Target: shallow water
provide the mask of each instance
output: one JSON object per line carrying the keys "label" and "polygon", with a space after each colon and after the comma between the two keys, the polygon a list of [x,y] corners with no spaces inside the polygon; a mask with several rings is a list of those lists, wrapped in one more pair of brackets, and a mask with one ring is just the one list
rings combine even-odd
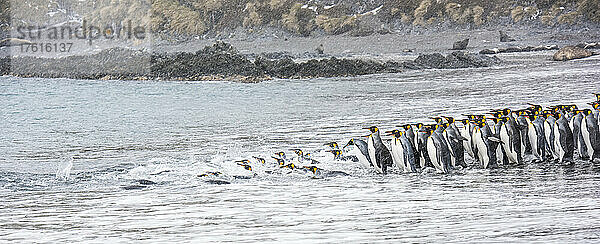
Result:
{"label": "shallow water", "polygon": [[[534,56],[518,57],[506,55],[517,64],[479,69],[433,70],[355,77],[302,80],[277,80],[254,84],[190,82],[90,81],[55,79],[28,79],[0,77],[0,181],[0,240],[11,242],[104,242],[113,241],[186,242],[230,241],[239,242],[303,242],[307,241],[388,242],[563,242],[597,242],[600,238],[600,164],[578,161],[572,167],[548,163],[529,163],[523,167],[492,170],[473,169],[459,170],[449,175],[377,175],[371,170],[351,162],[334,161],[321,144],[334,140],[340,143],[367,134],[363,127],[376,125],[385,130],[406,122],[428,122],[427,117],[486,111],[490,108],[510,107],[521,108],[529,101],[546,105],[562,102],[583,105],[594,98],[591,93],[600,91],[598,59],[556,63]],[[314,177],[310,174],[284,171],[267,172],[270,166],[255,165],[256,175],[247,179],[238,176],[253,176],[232,161],[255,156],[269,157],[275,151],[299,148],[314,153],[324,169],[343,171],[351,175]],[[227,185],[212,184],[197,176],[207,171],[224,172],[217,179],[232,183]],[[138,180],[149,180],[157,184],[145,184]]]}

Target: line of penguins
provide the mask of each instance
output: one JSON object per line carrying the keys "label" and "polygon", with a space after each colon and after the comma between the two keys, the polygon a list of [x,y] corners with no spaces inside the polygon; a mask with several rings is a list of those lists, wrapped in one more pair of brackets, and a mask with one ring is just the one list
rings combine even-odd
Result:
{"label": "line of penguins", "polygon": [[[360,138],[352,138],[341,149],[336,142],[325,143],[336,160],[359,162],[368,167],[373,167],[378,174],[387,174],[388,169],[395,166],[400,172],[415,173],[432,167],[438,173],[447,173],[458,167],[467,168],[465,153],[478,162],[478,166],[485,169],[497,168],[501,165],[524,165],[523,157],[527,154],[533,155],[536,161],[550,160],[559,163],[573,163],[576,150],[580,159],[593,161],[600,158],[600,93],[595,95],[596,101],[588,103],[593,109],[579,109],[576,104],[548,106],[545,110],[541,105],[529,104],[527,108],[513,111],[509,108],[495,109],[485,114],[463,114],[466,118],[457,120],[449,116],[431,117],[435,123],[427,124],[420,123],[399,125],[399,129],[384,131],[385,135],[393,137],[387,147],[377,126],[365,127],[370,133]],[[297,157],[289,160],[284,152],[276,152],[272,157],[277,167],[321,174],[338,175],[346,173],[339,171],[326,171],[316,166],[319,162],[300,149],[293,149]],[[246,159],[235,162],[246,169],[252,171],[252,161]],[[345,155],[353,146],[360,152],[353,155]],[[256,162],[264,165],[267,160],[259,157],[253,157]],[[216,175],[220,172],[208,172],[200,176]]]}

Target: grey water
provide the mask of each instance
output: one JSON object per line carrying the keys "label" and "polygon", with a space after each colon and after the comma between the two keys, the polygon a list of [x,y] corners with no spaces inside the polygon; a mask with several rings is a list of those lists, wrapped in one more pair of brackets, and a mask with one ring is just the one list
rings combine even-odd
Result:
{"label": "grey water", "polygon": [[[0,242],[218,242],[477,242],[599,242],[600,235],[600,163],[578,160],[570,166],[547,162],[527,162],[525,166],[483,171],[469,158],[472,167],[447,174],[399,174],[377,175],[374,171],[351,162],[333,160],[322,144],[333,140],[341,144],[368,133],[361,128],[376,125],[386,131],[406,122],[429,122],[428,117],[440,115],[460,116],[465,113],[483,113],[492,108],[525,108],[528,102],[541,104],[574,103],[584,107],[600,89],[599,59],[587,59],[569,62],[553,62],[537,57],[508,57],[516,62],[495,67],[474,69],[408,71],[403,73],[353,77],[294,80],[275,80],[254,84],[221,82],[110,81],[0,77]],[[323,169],[347,172],[349,176],[315,176],[309,173],[271,170],[268,165],[256,165],[254,173],[240,167],[233,161],[259,156],[269,159],[273,153],[282,150],[291,155],[291,148],[300,148],[315,155]],[[223,172],[213,179],[231,184],[218,184],[198,175],[210,171]]]}

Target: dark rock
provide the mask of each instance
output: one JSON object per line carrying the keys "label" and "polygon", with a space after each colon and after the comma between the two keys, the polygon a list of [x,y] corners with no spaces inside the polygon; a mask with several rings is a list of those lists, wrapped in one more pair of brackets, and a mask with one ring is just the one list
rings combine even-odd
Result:
{"label": "dark rock", "polygon": [[465,68],[486,67],[498,64],[502,61],[494,56],[490,56],[479,54],[474,54],[460,51],[456,51],[446,56],[438,53],[431,54],[421,55],[415,59],[415,63],[420,66],[429,68],[446,69],[461,68]]}
{"label": "dark rock", "polygon": [[158,183],[148,180],[143,179],[135,181],[141,185],[153,185]]}
{"label": "dark rock", "polygon": [[465,50],[467,47],[469,42],[469,38],[465,39],[460,41],[458,41],[453,44],[453,48],[450,50]]}
{"label": "dark rock", "polygon": [[502,31],[499,31],[500,37],[500,42],[510,42],[515,41],[515,39],[509,36],[509,35]]}
{"label": "dark rock", "polygon": [[204,182],[206,183],[220,185],[224,185],[231,184],[230,182],[223,180],[218,180],[215,179],[211,180],[205,180]]}
{"label": "dark rock", "polygon": [[11,70],[11,59],[8,57],[3,57],[5,58],[0,58],[0,75],[6,75],[10,74]]}
{"label": "dark rock", "polygon": [[479,52],[481,54],[496,54],[500,52],[501,51],[497,48],[492,48],[494,49],[484,49]]}
{"label": "dark rock", "polygon": [[123,187],[123,189],[128,190],[137,190],[147,188],[147,186],[141,185],[129,185],[131,186],[127,186]]}
{"label": "dark rock", "polygon": [[510,47],[503,49],[501,52],[507,53],[522,52],[522,49],[519,47]]}
{"label": "dark rock", "polygon": [[579,47],[571,46],[567,46],[562,48],[553,55],[553,60],[558,61],[564,61],[583,58],[589,57],[593,55],[594,54],[590,51]]}

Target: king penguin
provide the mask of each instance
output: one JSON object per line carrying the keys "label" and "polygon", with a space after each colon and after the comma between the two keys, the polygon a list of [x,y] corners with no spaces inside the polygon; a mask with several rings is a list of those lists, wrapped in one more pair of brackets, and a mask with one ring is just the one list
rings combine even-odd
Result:
{"label": "king penguin", "polygon": [[531,146],[532,153],[540,163],[545,157],[546,149],[543,122],[540,118],[541,116],[531,115],[526,118],[528,125],[528,131],[527,135],[529,139]]}
{"label": "king penguin", "polygon": [[498,143],[500,143],[500,139],[494,136],[488,124],[484,121],[479,124],[479,125],[474,127],[473,137],[473,141],[477,148],[478,156],[482,168],[486,169],[489,168],[497,168],[496,158],[496,148],[498,147]]}
{"label": "king penguin", "polygon": [[510,108],[502,110],[504,116],[508,116],[508,118],[502,125],[500,129],[500,138],[502,142],[501,144],[510,162],[514,164],[522,164],[521,143],[520,132],[518,129],[515,119],[512,114]]}
{"label": "king penguin", "polygon": [[[433,165],[438,173],[448,173],[451,164],[450,153],[440,132],[434,130],[427,140],[427,151]],[[438,128],[442,125],[436,125]]]}
{"label": "king penguin", "polygon": [[582,120],[581,127],[581,133],[582,137],[587,149],[587,156],[592,162],[594,158],[600,158],[600,130],[596,119],[591,110],[585,109],[583,113],[586,114]]}
{"label": "king penguin", "polygon": [[564,161],[573,162],[574,145],[573,144],[573,134],[569,126],[568,121],[565,116],[561,111],[558,115],[559,119],[555,121],[554,130],[554,147],[558,156],[559,163],[563,163]]}
{"label": "king penguin", "polygon": [[453,166],[459,165],[466,169],[467,166],[464,159],[464,148],[463,141],[466,141],[467,139],[462,137],[459,133],[459,131],[455,123],[455,119],[453,117],[449,117],[443,116],[447,121],[447,126],[443,135],[448,143],[449,148],[454,158],[453,162]]}
{"label": "king penguin", "polygon": [[418,161],[418,163],[421,169],[423,169],[427,167],[433,167],[432,163],[427,150],[427,138],[431,135],[431,131],[429,127],[424,125],[420,123],[416,125],[418,129],[417,134],[417,146],[419,154]]}
{"label": "king penguin", "polygon": [[370,158],[368,151],[368,147],[367,142],[364,141],[360,139],[350,139],[349,142],[342,148],[344,149],[349,146],[353,145],[357,148],[359,152],[355,154],[358,159],[358,161],[366,167],[372,167],[374,166],[371,161]]}
{"label": "king penguin", "polygon": [[369,156],[378,173],[387,174],[387,167],[392,165],[393,161],[390,153],[388,149],[384,144],[380,136],[379,130],[376,126],[372,126],[367,129],[372,133],[368,137],[367,141]]}
{"label": "king penguin", "polygon": [[394,136],[391,143],[391,152],[394,164],[398,167],[400,171],[407,173],[412,173],[416,172],[416,165],[415,161],[414,152],[411,143],[405,133],[397,130],[385,132]]}

